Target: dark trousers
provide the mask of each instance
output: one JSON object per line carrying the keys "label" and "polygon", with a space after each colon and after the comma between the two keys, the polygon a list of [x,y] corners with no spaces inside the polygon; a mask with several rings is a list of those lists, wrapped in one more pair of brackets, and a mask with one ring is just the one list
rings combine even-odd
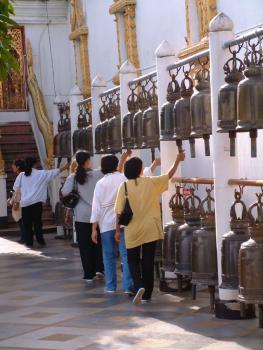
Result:
{"label": "dark trousers", "polygon": [[154,285],[154,259],[155,253],[156,241],[151,242],[143,244],[142,246],[134,247],[136,248],[127,249],[128,257],[128,262],[131,275],[133,280],[135,291],[143,287],[146,290],[142,298],[146,300],[151,298],[152,293]]}
{"label": "dark trousers", "polygon": [[[42,222],[42,204],[43,203],[39,202],[32,205],[26,207],[22,207],[22,219],[24,227],[25,239],[27,247],[28,246],[32,246],[34,241],[33,237],[33,233],[35,234],[37,242],[42,245],[45,244],[44,237],[43,239]],[[33,230],[34,227],[34,232]]]}
{"label": "dark trousers", "polygon": [[79,248],[81,260],[84,272],[84,278],[88,279],[92,279],[96,274],[96,272],[103,272],[104,270],[102,256],[102,251],[101,247],[100,234],[98,234],[98,244],[93,243],[91,238],[92,230],[92,223],[75,222],[75,227],[77,235],[77,240]]}
{"label": "dark trousers", "polygon": [[18,221],[18,223],[20,231],[20,238],[21,242],[26,243],[26,238],[24,226],[22,218]]}

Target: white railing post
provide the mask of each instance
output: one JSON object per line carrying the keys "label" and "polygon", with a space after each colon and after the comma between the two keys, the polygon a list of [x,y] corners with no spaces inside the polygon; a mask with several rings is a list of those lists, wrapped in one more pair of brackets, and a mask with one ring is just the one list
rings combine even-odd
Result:
{"label": "white railing post", "polygon": [[93,164],[94,168],[98,167],[100,164],[100,157],[99,155],[95,155],[95,131],[96,127],[100,122],[99,110],[101,106],[101,102],[100,95],[106,89],[107,85],[106,81],[100,76],[96,76],[92,82],[92,90],[91,94],[92,98],[92,122],[93,142],[93,147],[94,151]]}
{"label": "white railing post", "polygon": [[[124,115],[128,113],[127,99],[131,92],[131,91],[129,87],[129,82],[137,78],[137,75],[135,66],[128,60],[126,60],[122,65],[119,72],[120,74],[120,98],[121,116],[121,120],[122,122]],[[135,156],[140,156],[140,150],[133,150],[132,153]]]}
{"label": "white railing post", "polygon": [[[223,43],[234,38],[233,29],[233,22],[229,17],[220,12],[210,23],[209,29],[210,61],[210,67],[212,115],[212,124],[213,136],[212,140],[213,150],[213,167],[215,182],[215,202],[216,224],[217,250],[219,285],[220,286],[222,279],[221,256],[222,235],[229,231],[230,211],[230,206],[234,199],[233,190],[228,184],[228,178],[238,178],[238,158],[234,157],[230,158],[228,134],[221,134],[217,133],[218,110],[218,93],[220,86],[224,84],[224,77],[223,66],[229,57],[229,51],[223,49]],[[219,288],[219,297],[221,301],[237,300],[237,290],[224,289]]]}
{"label": "white railing post", "polygon": [[[158,90],[158,95],[159,117],[160,115],[161,107],[166,101],[167,87],[170,80],[170,76],[168,71],[167,66],[175,62],[175,53],[173,49],[167,41],[163,41],[157,49],[155,53],[156,57],[157,74]],[[166,173],[174,161],[177,155],[177,149],[175,141],[161,141],[160,144],[161,170],[162,174]],[[171,220],[171,216],[169,206],[169,201],[171,197],[174,193],[174,186],[170,182],[169,190],[164,193],[162,197],[162,204],[163,222],[164,224]],[[177,171],[177,176],[181,176],[181,166]]]}

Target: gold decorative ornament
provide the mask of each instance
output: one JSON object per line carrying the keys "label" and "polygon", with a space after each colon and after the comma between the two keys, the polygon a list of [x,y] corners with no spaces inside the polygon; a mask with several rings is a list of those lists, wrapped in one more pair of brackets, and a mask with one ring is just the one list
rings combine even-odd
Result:
{"label": "gold decorative ornament", "polygon": [[[88,49],[88,28],[85,24],[85,20],[83,11],[83,7],[82,0],[71,0],[72,11],[71,16],[71,32],[69,36],[69,39],[79,44],[80,60],[82,75],[82,93],[84,98],[90,97],[91,93],[91,84],[90,69]],[[76,50],[76,45],[74,45],[74,50]],[[74,63],[77,64],[77,62]]]}
{"label": "gold decorative ornament", "polygon": [[8,31],[8,33],[11,38],[12,42],[12,46],[10,51],[17,60],[19,65],[19,70],[9,72],[7,80],[3,82],[0,82],[0,110],[26,110],[27,106],[26,99],[25,74],[25,70],[24,57],[25,53],[24,40],[24,31],[22,27],[13,28]]}
{"label": "gold decorative ornament", "polygon": [[31,44],[29,40],[27,40],[27,57],[28,77],[27,82],[29,91],[31,95],[34,107],[35,114],[38,125],[41,132],[43,136],[45,145],[47,158],[45,161],[46,166],[50,169],[54,165],[53,150],[53,126],[48,117],[48,113],[46,107],[43,94],[38,84],[37,78],[34,72],[33,63],[33,59],[32,48]]}
{"label": "gold decorative ornament", "polygon": [[194,54],[208,48],[208,39],[209,23],[214,16],[216,16],[217,12],[216,0],[195,0],[196,10],[198,18],[199,38],[201,39],[196,43],[192,43],[191,36],[191,28],[190,24],[192,20],[190,17],[190,0],[185,0],[186,22],[186,36],[185,40],[186,40],[187,47],[182,50],[181,51],[178,56],[182,59],[186,57]]}
{"label": "gold decorative ornament", "polygon": [[[110,14],[115,15],[116,26],[117,30],[117,35],[118,51],[119,61],[118,70],[122,63],[121,51],[120,34],[120,24],[118,18],[118,14],[124,15],[125,39],[125,46],[127,59],[137,68],[139,69],[140,67],[138,49],[137,43],[136,20],[136,0],[115,0],[115,2],[111,5],[109,10]],[[118,85],[119,81],[118,72],[113,78],[113,82]]]}

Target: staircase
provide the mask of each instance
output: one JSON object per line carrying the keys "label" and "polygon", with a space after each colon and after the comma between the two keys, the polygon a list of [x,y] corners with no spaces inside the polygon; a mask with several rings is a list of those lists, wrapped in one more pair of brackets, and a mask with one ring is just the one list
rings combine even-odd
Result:
{"label": "staircase", "polygon": [[[17,159],[24,159],[29,156],[39,159],[38,150],[35,141],[31,126],[29,122],[11,122],[13,123],[0,124],[0,128],[1,134],[0,142],[3,158],[5,161],[5,170],[7,174],[7,195],[9,196],[10,191],[12,190],[15,179],[15,176],[12,171],[12,162]],[[54,218],[51,207],[49,203],[43,206],[43,228],[45,232],[55,231]],[[11,233],[18,233],[19,231],[17,225],[14,221],[11,214],[11,209],[8,209],[8,225],[7,229],[0,230],[0,235]]]}

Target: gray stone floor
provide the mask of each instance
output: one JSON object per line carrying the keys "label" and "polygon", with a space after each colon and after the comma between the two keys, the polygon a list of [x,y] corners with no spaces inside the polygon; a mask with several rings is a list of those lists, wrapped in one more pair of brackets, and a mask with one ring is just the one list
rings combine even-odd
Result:
{"label": "gray stone floor", "polygon": [[27,350],[32,349],[45,350],[49,349],[76,350],[133,350],[152,349],[156,350],[171,349],[178,350],[191,349],[214,350],[239,350],[244,349],[263,350],[263,330],[258,329],[258,320],[234,321],[216,319],[209,311],[208,293],[204,290],[198,292],[196,301],[191,300],[190,293],[185,293],[180,296],[159,293],[156,289],[152,303],[147,305],[134,306],[129,298],[120,291],[114,295],[107,295],[103,293],[103,281],[96,281],[88,284],[81,280],[82,274],[78,251],[65,242],[54,240],[54,235],[47,235],[48,247],[41,252],[34,250],[30,250],[10,240],[0,238],[0,349],[11,350]]}

